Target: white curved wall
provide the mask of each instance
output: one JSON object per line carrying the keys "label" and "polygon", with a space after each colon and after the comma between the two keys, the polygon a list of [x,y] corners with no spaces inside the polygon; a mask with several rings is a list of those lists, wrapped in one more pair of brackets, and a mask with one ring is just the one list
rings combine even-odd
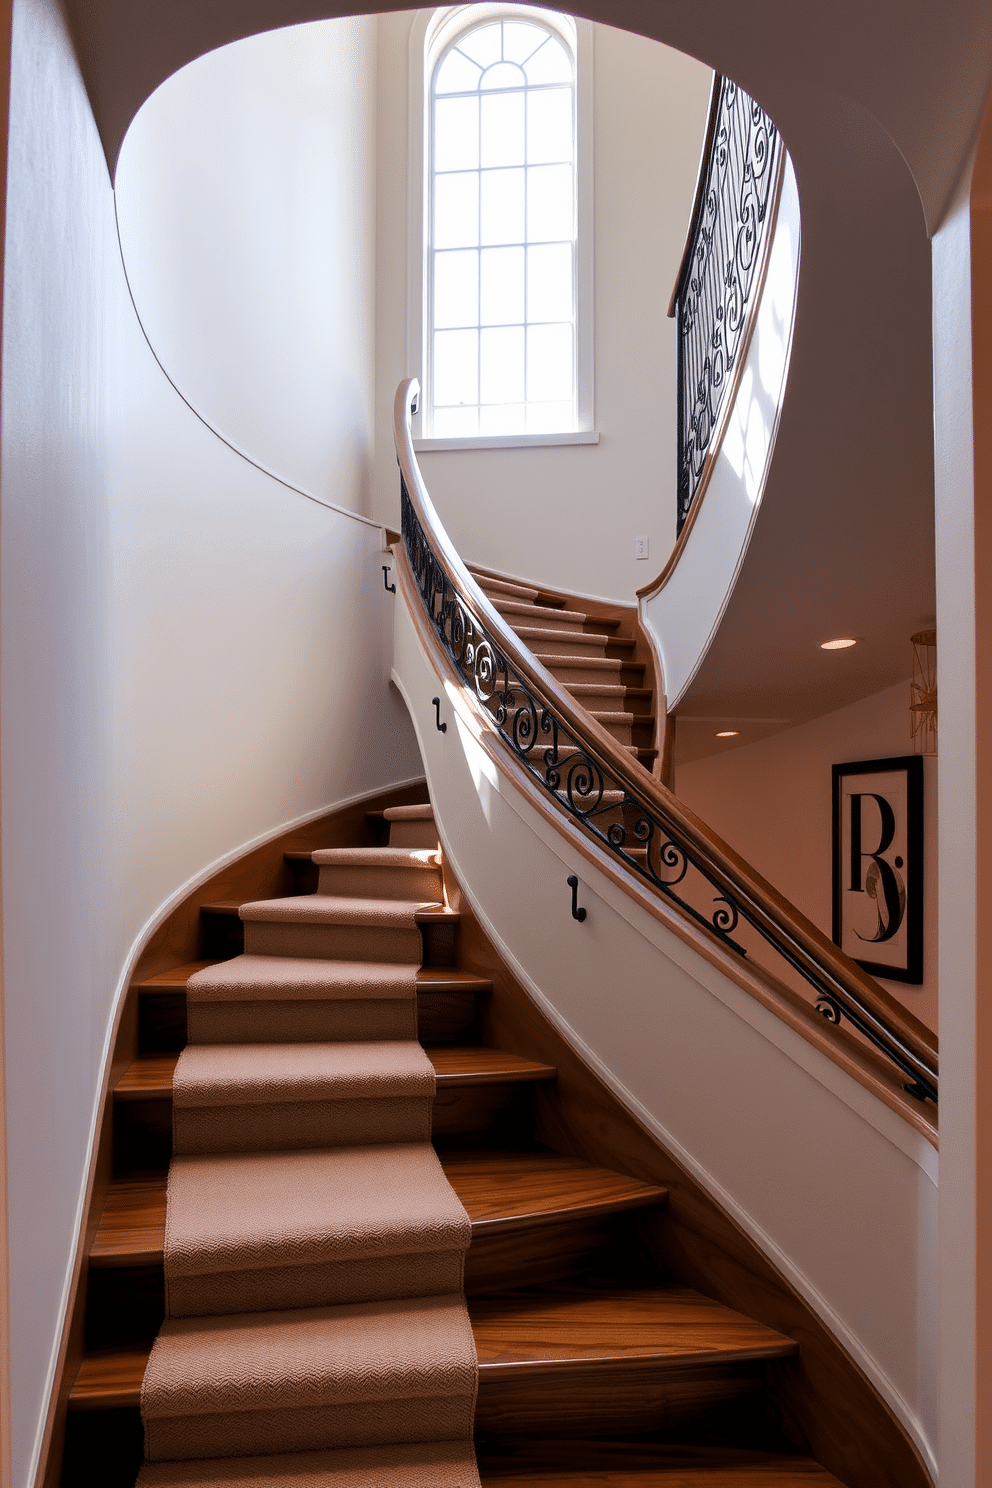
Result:
{"label": "white curved wall", "polygon": [[664,586],[640,602],[641,619],[656,641],[662,660],[669,712],[675,708],[690,684],[719,625],[742,564],[767,477],[787,379],[798,284],[800,252],[800,216],[798,190],[791,161],[787,156],[780,203],[765,284],[754,329],[712,474],[677,564]]}
{"label": "white curved wall", "polygon": [[[558,1028],[634,1113],[701,1182],[791,1281],[851,1352],[910,1431],[935,1475],[937,1310],[937,1153],[922,1136],[629,897],[582,855],[502,776],[461,715],[459,689],[445,683],[446,734],[436,732],[431,702],[439,683],[403,604],[396,607],[394,670],[417,729],[445,851],[467,898],[513,969]],[[588,917],[582,925],[572,922],[566,877],[576,871]]]}
{"label": "white curved wall", "polygon": [[375,219],[375,21],[367,17],[319,22],[251,37],[204,56],[167,79],[138,112],[123,143],[115,180],[122,253],[138,314],[166,373],[207,422],[268,470],[321,498],[369,513],[368,447],[372,421],[373,346],[367,333],[373,317],[374,263],[369,250]]}
{"label": "white curved wall", "polygon": [[[14,18],[2,388],[2,695],[4,958],[10,1233],[14,1485],[30,1484],[73,1257],[108,1032],[130,957],[148,922],[186,881],[254,839],[350,797],[423,773],[404,708],[388,686],[392,598],[383,591],[378,527],[289,491],[231,452],[182,402],[157,367],[132,311],[117,246],[113,197],[103,154],[57,0],[16,0]],[[321,437],[366,450],[372,437],[367,414],[333,401],[321,410]],[[361,306],[372,257],[371,224],[359,216],[339,272]],[[337,162],[342,215],[365,187],[360,153]],[[365,458],[333,489],[342,506],[362,504]],[[370,407],[371,312],[366,311],[357,405]],[[347,111],[372,91],[368,72],[341,97],[341,136],[358,127]]]}

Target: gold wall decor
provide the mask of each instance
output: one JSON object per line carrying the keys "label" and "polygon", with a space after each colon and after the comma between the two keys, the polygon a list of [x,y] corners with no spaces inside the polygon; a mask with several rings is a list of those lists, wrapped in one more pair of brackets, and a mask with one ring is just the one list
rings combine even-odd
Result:
{"label": "gold wall decor", "polygon": [[937,755],[937,657],[936,630],[930,629],[920,631],[912,635],[913,655],[913,669],[911,683],[911,735],[915,755]]}

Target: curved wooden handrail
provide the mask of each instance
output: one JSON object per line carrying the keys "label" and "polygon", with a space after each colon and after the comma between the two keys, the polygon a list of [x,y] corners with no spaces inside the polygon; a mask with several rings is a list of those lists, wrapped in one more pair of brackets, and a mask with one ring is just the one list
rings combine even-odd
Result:
{"label": "curved wooden handrail", "polygon": [[[812,986],[835,1000],[849,1017],[852,1006],[888,1058],[936,1098],[938,1079],[937,1037],[839,949],[833,942],[655,778],[632,762],[611,735],[579,706],[517,636],[478,586],[452,544],[431,503],[413,449],[411,418],[420,394],[416,378],[400,383],[394,405],[394,434],[398,461],[410,503],[436,560],[454,594],[483,625],[516,672],[577,740],[599,768],[618,782],[635,802],[642,803],[705,865],[709,881],[741,909],[765,942]],[[726,958],[732,955],[716,933],[711,938]]]}

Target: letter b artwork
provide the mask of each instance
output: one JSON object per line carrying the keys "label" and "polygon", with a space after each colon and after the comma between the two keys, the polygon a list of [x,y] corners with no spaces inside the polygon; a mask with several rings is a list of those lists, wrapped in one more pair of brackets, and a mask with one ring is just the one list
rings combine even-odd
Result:
{"label": "letter b artwork", "polygon": [[919,755],[857,762],[833,766],[833,940],[869,973],[918,985],[923,980],[923,760]]}

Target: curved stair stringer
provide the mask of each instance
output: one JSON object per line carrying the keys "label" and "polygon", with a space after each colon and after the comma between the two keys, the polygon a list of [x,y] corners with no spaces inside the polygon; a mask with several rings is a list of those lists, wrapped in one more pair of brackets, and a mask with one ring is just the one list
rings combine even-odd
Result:
{"label": "curved stair stringer", "polygon": [[[578,1079],[609,1089],[634,1118],[643,1146],[666,1173],[676,1173],[698,1207],[676,1247],[679,1264],[728,1304],[790,1331],[784,1312],[802,1317],[804,1366],[783,1413],[828,1469],[852,1486],[923,1484],[936,1477],[936,1316],[935,1267],[937,1160],[933,1127],[877,1080],[866,1079],[859,1047],[827,1030],[804,1001],[727,952],[633,882],[586,833],[555,812],[494,733],[489,716],[466,690],[427,620],[405,554],[398,550],[394,676],[417,731],[445,856],[475,916],[529,997],[526,1018],[567,1052]],[[577,873],[584,922],[573,921],[567,878]],[[591,1144],[597,1140],[594,1105],[584,1124]]]}

